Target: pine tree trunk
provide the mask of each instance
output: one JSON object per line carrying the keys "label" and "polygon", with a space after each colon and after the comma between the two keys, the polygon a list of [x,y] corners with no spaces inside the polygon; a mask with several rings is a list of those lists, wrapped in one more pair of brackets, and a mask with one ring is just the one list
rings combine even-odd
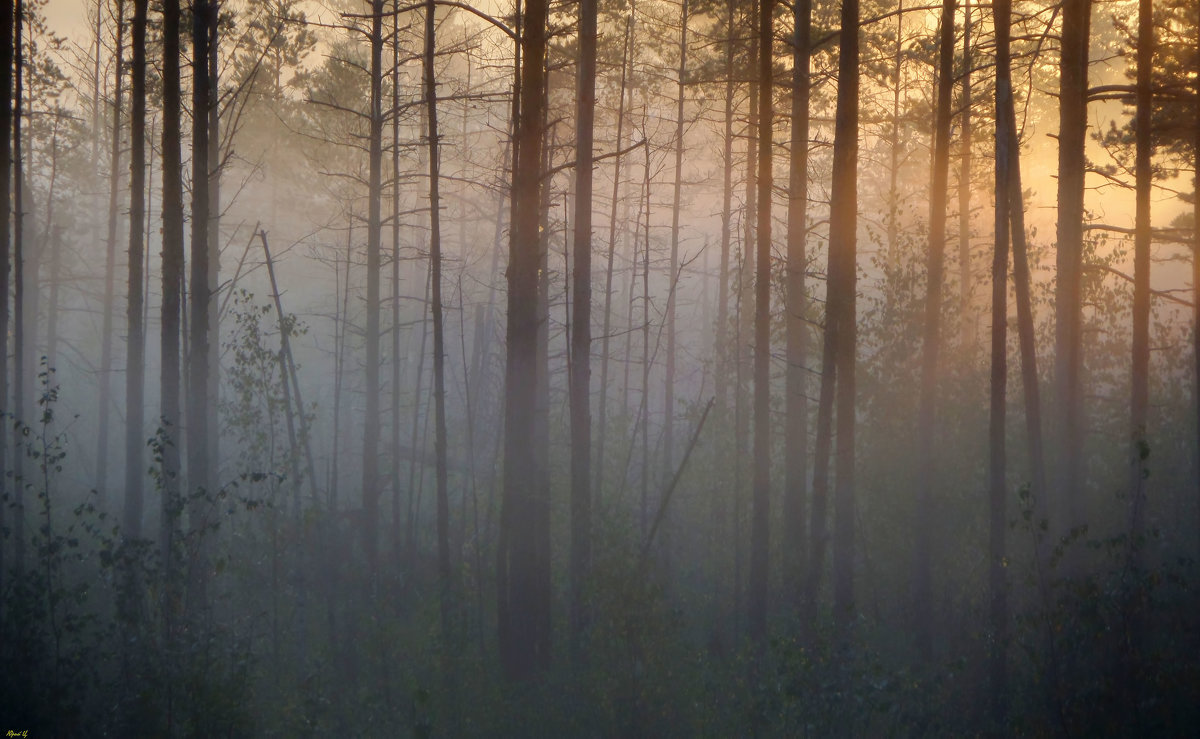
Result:
{"label": "pine tree trunk", "polygon": [[751,637],[760,641],[766,637],[768,574],[770,479],[770,314],[773,166],[773,36],[774,0],[761,0],[758,15],[759,56],[757,60],[759,86],[758,169],[757,245],[757,271],[755,279],[754,352],[754,462],[751,541],[748,604],[748,624]]}
{"label": "pine tree trunk", "polygon": [[571,582],[570,626],[571,654],[577,663],[583,658],[583,638],[589,621],[586,592],[591,561],[591,459],[590,377],[591,365],[591,271],[594,147],[594,122],[597,28],[597,0],[582,0],[579,9],[579,35],[580,51],[577,98],[576,168],[574,223],[574,255],[570,401],[571,443]]}
{"label": "pine tree trunk", "polygon": [[787,349],[786,389],[785,476],[784,515],[782,539],[785,554],[783,572],[787,602],[795,609],[799,605],[806,560],[807,539],[805,503],[809,462],[808,453],[807,347],[808,343],[806,274],[807,268],[807,227],[809,122],[812,0],[797,0],[794,5],[794,21],[789,191],[787,215],[786,288],[786,333]]}
{"label": "pine tree trunk", "polygon": [[184,235],[181,148],[181,99],[179,29],[181,14],[179,0],[163,0],[163,56],[162,79],[163,111],[162,146],[162,296],[160,344],[162,357],[160,375],[162,424],[170,440],[162,450],[162,508],[160,538],[160,550],[167,583],[174,582],[173,541],[179,512],[180,450],[182,443],[180,405],[181,296],[179,288],[184,278]]}
{"label": "pine tree trunk", "polygon": [[435,71],[434,64],[436,49],[435,26],[436,17],[434,0],[426,0],[425,12],[424,80],[428,129],[429,169],[431,309],[432,314],[435,432],[437,531],[438,543],[438,569],[441,593],[442,638],[449,640],[451,636],[452,590],[452,577],[449,536],[449,509],[447,467],[447,434],[445,410],[445,347],[441,288],[442,278],[441,228],[439,187],[440,173],[439,143]]}
{"label": "pine tree trunk", "polygon": [[989,526],[990,654],[989,663],[991,707],[994,721],[1000,726],[1007,711],[1007,597],[1008,586],[1006,574],[1006,439],[1007,333],[1007,274],[1011,199],[1009,195],[1010,159],[1009,150],[1014,138],[1009,130],[1010,120],[1003,113],[1011,104],[1012,91],[1009,51],[1011,0],[999,0],[994,5],[997,55],[995,161],[995,241],[992,270],[991,384],[989,422]]}
{"label": "pine tree trunk", "polygon": [[[13,36],[14,18],[14,4],[4,2],[0,8],[0,65],[4,66],[0,74],[0,162],[9,162],[11,158],[13,115],[12,105],[14,40]],[[0,326],[7,327],[9,316],[10,233],[11,213],[9,207],[0,207]],[[0,408],[8,409],[8,331],[0,329]],[[6,464],[7,441],[0,436],[0,494],[5,494],[10,487],[8,480],[9,468]],[[0,203],[9,203],[11,196],[11,172],[8,166],[0,167]],[[5,574],[4,546],[0,544],[0,586]],[[4,506],[0,506],[0,528],[6,524]]]}
{"label": "pine tree trunk", "polygon": [[380,419],[379,415],[380,355],[379,351],[381,235],[382,101],[382,52],[383,46],[382,17],[385,0],[371,0],[369,129],[368,136],[368,191],[366,301],[365,404],[362,484],[364,539],[370,582],[369,589],[373,594],[378,573],[379,461]]}
{"label": "pine tree trunk", "polygon": [[958,202],[959,214],[958,229],[960,341],[963,360],[968,368],[973,360],[976,341],[976,316],[972,307],[971,226],[970,203],[971,199],[972,125],[972,93],[971,0],[964,0],[962,95],[959,105],[961,112],[961,157],[958,184]]}
{"label": "pine tree trunk", "polygon": [[121,141],[123,106],[124,18],[125,0],[116,0],[116,21],[114,59],[114,92],[111,123],[109,189],[101,347],[99,374],[96,487],[102,504],[108,502],[108,436],[111,399],[114,309],[115,305],[116,242],[120,215],[119,208]]}
{"label": "pine tree trunk", "polygon": [[1139,0],[1139,15],[1137,37],[1136,117],[1135,122],[1135,223],[1133,310],[1130,437],[1131,441],[1131,471],[1130,526],[1132,552],[1137,552],[1143,529],[1145,497],[1146,460],[1149,454],[1148,431],[1150,341],[1151,200],[1152,176],[1152,68],[1154,37],[1151,0]]}
{"label": "pine tree trunk", "polygon": [[548,521],[538,511],[536,453],[532,446],[537,376],[539,225],[539,187],[542,158],[542,117],[547,9],[546,0],[528,0],[522,13],[520,102],[516,130],[517,152],[513,177],[513,220],[511,229],[508,300],[504,478],[501,521],[503,544],[499,552],[498,575],[499,588],[498,627],[501,662],[509,679],[527,679],[549,665],[548,640],[549,602],[538,596],[549,591],[549,569],[540,561],[539,532],[532,528]]}
{"label": "pine tree trunk", "polygon": [[842,0],[841,29],[855,29],[855,33],[841,33],[830,215],[830,252],[837,252],[836,282],[830,309],[835,311],[837,325],[836,368],[837,380],[837,452],[835,470],[834,526],[833,556],[834,562],[834,618],[844,630],[853,622],[854,601],[855,429],[856,298],[856,260],[859,68],[859,0]]}
{"label": "pine tree trunk", "polygon": [[920,476],[917,502],[916,557],[913,592],[917,647],[923,659],[930,660],[933,652],[931,551],[934,528],[933,515],[933,498],[937,483],[935,446],[936,396],[938,385],[938,362],[941,343],[941,317],[946,231],[951,122],[951,95],[953,86],[954,28],[955,0],[943,0],[940,22],[940,44],[937,77],[933,161],[930,195],[930,227],[922,355],[922,369],[918,426]]}
{"label": "pine tree trunk", "polygon": [[[23,56],[23,29],[25,24],[23,0],[15,0],[14,63],[14,88],[12,130],[13,221],[13,298],[14,302],[13,339],[13,358],[14,376],[12,409],[16,423],[27,422],[25,411],[27,390],[25,333],[26,329],[25,224],[25,185],[22,128],[24,112],[24,88],[25,60]],[[17,574],[23,573],[25,553],[25,522],[24,505],[25,491],[24,472],[25,450],[22,435],[18,429],[14,441],[14,487],[13,504],[14,524],[12,529],[15,551],[14,564]]]}
{"label": "pine tree trunk", "polygon": [[1052,532],[1064,533],[1079,523],[1083,471],[1082,448],[1082,295],[1081,290],[1084,204],[1085,141],[1087,128],[1086,93],[1091,0],[1065,0],[1063,7],[1059,109],[1060,116],[1058,177],[1056,319],[1055,348],[1055,392],[1059,424],[1057,444],[1060,458],[1056,487],[1058,498],[1053,507]]}
{"label": "pine tree trunk", "polygon": [[217,493],[210,478],[211,462],[209,452],[210,431],[207,427],[209,398],[209,308],[211,289],[209,283],[209,220],[210,216],[208,110],[215,104],[214,81],[209,79],[210,13],[217,12],[211,0],[194,0],[192,14],[192,163],[190,311],[188,366],[187,458],[189,494],[203,494],[196,501],[190,521],[191,530],[203,532],[189,588],[189,613],[196,614],[198,608],[206,608],[212,533],[207,530],[211,522],[211,510],[204,499]]}
{"label": "pine tree trunk", "polygon": [[125,496],[123,535],[130,541],[141,538],[144,481],[143,466],[144,366],[143,281],[145,193],[146,46],[146,31],[148,0],[134,0],[134,11],[131,32],[132,56],[131,85],[131,121],[130,125],[131,159],[128,269],[126,395],[125,476]]}

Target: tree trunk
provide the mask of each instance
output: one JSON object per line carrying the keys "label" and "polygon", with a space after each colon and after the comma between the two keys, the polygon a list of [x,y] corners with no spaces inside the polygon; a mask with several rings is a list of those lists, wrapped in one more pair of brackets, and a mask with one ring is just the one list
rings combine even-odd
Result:
{"label": "tree trunk", "polygon": [[837,382],[837,453],[835,470],[834,531],[834,610],[836,620],[844,630],[852,624],[854,609],[853,594],[855,493],[854,484],[855,448],[856,273],[857,183],[858,145],[859,57],[859,0],[842,0],[841,28],[856,31],[841,34],[830,215],[830,251],[838,253],[835,283],[835,294],[830,306],[836,313],[838,339],[836,348]]}
{"label": "tree trunk", "polygon": [[537,381],[538,283],[539,249],[539,188],[542,157],[542,120],[547,4],[546,0],[527,0],[522,17],[522,57],[519,112],[516,130],[517,152],[513,176],[513,221],[511,230],[508,298],[504,478],[501,523],[503,538],[498,565],[498,631],[501,659],[506,675],[511,679],[526,679],[548,667],[549,601],[538,596],[550,589],[548,564],[538,561],[541,554],[537,540],[542,532],[530,530],[536,524],[549,522],[540,509],[546,505],[535,493],[537,478],[536,453],[529,443],[534,431],[534,408]]}
{"label": "tree trunk", "polygon": [[[212,289],[209,283],[209,221],[210,217],[208,111],[215,102],[214,81],[209,79],[210,13],[217,12],[211,0],[194,0],[192,15],[192,154],[191,249],[188,404],[187,462],[190,493],[201,493],[206,497],[216,493],[210,473],[208,414],[209,396],[209,305]],[[210,544],[204,544],[210,537],[211,509],[202,496],[196,502],[190,524],[193,530],[202,532],[197,562],[192,567],[192,580],[189,584],[189,612],[195,614],[197,608],[206,608]]]}
{"label": "tree trunk", "polygon": [[755,279],[754,374],[754,462],[751,541],[748,603],[748,626],[752,638],[761,641],[766,635],[768,575],[770,478],[770,312],[773,167],[773,34],[774,0],[761,0],[758,15],[759,55],[757,61],[759,86],[758,171],[757,245],[757,271]]}
{"label": "tree trunk", "polygon": [[380,302],[381,186],[382,148],[382,50],[383,46],[382,17],[385,0],[371,0],[370,61],[370,102],[368,144],[368,192],[366,296],[365,406],[362,487],[364,526],[364,542],[370,580],[370,592],[374,592],[378,568],[379,459],[378,454],[380,430],[379,407],[379,385],[380,363],[379,340]]}
{"label": "tree trunk", "polygon": [[174,534],[177,525],[180,464],[181,431],[180,398],[181,301],[179,288],[184,278],[184,236],[181,146],[180,26],[180,5],[178,0],[163,0],[163,56],[162,79],[163,111],[162,144],[162,254],[161,363],[160,376],[162,424],[171,442],[162,449],[162,505],[160,547],[166,582],[170,587],[174,581]]}
{"label": "tree trunk", "polygon": [[597,0],[581,0],[579,15],[580,58],[578,72],[574,228],[574,257],[570,401],[571,443],[571,573],[570,636],[572,657],[578,662],[583,658],[583,637],[589,621],[586,592],[591,560],[591,432],[590,405],[591,333],[591,268],[594,144],[593,137],[594,121],[597,30]]}
{"label": "tree trunk", "polygon": [[783,534],[784,565],[783,572],[787,602],[794,608],[798,607],[805,566],[807,543],[805,500],[808,474],[807,325],[807,231],[808,167],[812,0],[797,0],[793,8],[794,22],[789,189],[787,218],[786,289],[786,326],[787,358],[786,381],[785,484]]}
{"label": "tree trunk", "polygon": [[207,155],[209,210],[207,247],[208,251],[208,315],[207,396],[208,400],[206,412],[207,452],[210,478],[218,482],[220,459],[219,444],[220,368],[221,350],[219,325],[220,311],[216,297],[220,288],[221,212],[220,184],[222,165],[222,155],[220,143],[220,117],[219,38],[218,31],[220,10],[219,3],[215,0],[208,19],[209,40],[208,79],[212,89],[208,114],[208,148]]}
{"label": "tree trunk", "polygon": [[919,481],[916,526],[916,563],[913,589],[917,647],[923,659],[930,660],[933,651],[931,554],[933,529],[933,496],[936,485],[935,420],[945,250],[951,122],[951,96],[953,84],[954,28],[955,0],[943,0],[940,22],[940,43],[937,75],[933,162],[930,196],[930,227],[922,355],[922,369],[918,426],[920,476]]}
{"label": "tree trunk", "polygon": [[[669,272],[670,285],[674,286],[679,272],[679,254],[680,218],[682,206],[682,180],[685,122],[684,117],[685,95],[685,78],[687,67],[687,49],[689,10],[689,0],[681,0],[679,56],[677,71],[677,82],[674,175]],[[671,288],[666,309],[666,349],[664,385],[664,416],[662,474],[669,477],[674,466],[674,390],[676,370],[676,314],[677,310],[676,288]]]}
{"label": "tree trunk", "polygon": [[435,71],[434,66],[436,48],[435,29],[436,14],[434,0],[427,0],[425,7],[424,81],[428,127],[430,222],[430,242],[431,308],[433,333],[433,367],[435,427],[436,493],[438,552],[438,569],[441,593],[442,638],[449,640],[451,636],[452,591],[449,534],[449,510],[447,468],[447,435],[445,409],[445,349],[441,287],[442,273],[439,179],[439,143]]}
{"label": "tree trunk", "polygon": [[[123,86],[124,0],[116,0],[116,21],[114,59],[115,86],[112,109],[108,210],[100,366],[99,373],[96,487],[103,505],[108,499],[108,442],[113,344],[113,314],[115,299],[116,243],[120,215],[118,205],[120,182],[121,139],[123,106]],[[0,151],[0,161],[5,155]]]}
{"label": "tree trunk", "polygon": [[146,32],[148,0],[135,0],[132,26],[131,115],[130,131],[131,151],[130,205],[128,255],[127,348],[126,379],[125,498],[123,533],[128,541],[141,538],[144,481],[143,466],[144,367],[143,278],[145,187],[146,45]]}
{"label": "tree trunk", "polygon": [[[1194,181],[1193,212],[1193,336],[1196,381],[1195,388],[1195,404],[1197,427],[1196,446],[1197,482],[1197,510],[1200,517],[1200,73],[1195,80],[1195,111],[1193,153]],[[1197,24],[1196,55],[1200,60],[1200,20]],[[1200,518],[1197,519],[1197,532],[1200,537]],[[1200,557],[1200,546],[1197,553]]]}
{"label": "tree trunk", "polygon": [[1131,551],[1136,562],[1143,528],[1145,497],[1146,461],[1149,455],[1148,428],[1150,341],[1151,200],[1152,176],[1152,66],[1154,39],[1151,0],[1139,0],[1137,43],[1136,112],[1135,127],[1135,224],[1131,396],[1131,482],[1130,515]]}
{"label": "tree trunk", "polygon": [[960,102],[961,116],[961,157],[958,186],[958,207],[959,211],[958,230],[959,286],[959,314],[962,357],[969,367],[974,355],[976,340],[976,320],[972,304],[971,236],[970,232],[971,220],[970,209],[972,173],[972,101],[971,12],[971,0],[964,0],[963,11],[964,18],[963,39],[962,93]]}
{"label": "tree trunk", "polygon": [[[25,271],[25,186],[22,129],[24,110],[24,85],[25,61],[23,57],[23,29],[25,22],[23,0],[15,0],[14,63],[14,87],[12,133],[13,209],[14,217],[13,229],[14,303],[13,338],[14,349],[13,358],[14,376],[13,399],[13,417],[18,424],[25,422],[25,406],[27,391],[25,332],[26,328]],[[18,429],[14,441],[14,478],[17,483],[14,487],[13,504],[14,519],[13,538],[15,549],[14,565],[18,574],[23,572],[25,553],[25,529],[24,500],[25,496],[24,463],[26,455],[23,441],[24,437]]]}
{"label": "tree trunk", "polygon": [[1083,471],[1082,448],[1082,299],[1081,286],[1084,212],[1085,144],[1087,125],[1086,97],[1091,0],[1065,0],[1063,7],[1059,109],[1060,114],[1058,180],[1056,319],[1055,350],[1055,391],[1059,422],[1057,446],[1060,459],[1056,487],[1059,498],[1053,507],[1052,531],[1061,535],[1079,523]]}
{"label": "tree trunk", "polygon": [[999,0],[994,4],[997,55],[995,162],[995,241],[992,270],[991,384],[989,426],[989,522],[990,658],[989,662],[991,707],[996,725],[1000,725],[1007,711],[1007,592],[1005,535],[1007,523],[1005,516],[1006,478],[1007,296],[1007,273],[1011,199],[1009,195],[1010,160],[1009,151],[1013,137],[1009,131],[1010,121],[1003,113],[1011,103],[1012,94],[1009,49],[1011,14],[1011,0]]}
{"label": "tree trunk", "polygon": [[[0,74],[0,162],[10,162],[12,152],[12,142],[13,112],[11,103],[13,83],[12,68],[14,53],[14,4],[4,2],[0,8],[0,65],[4,66]],[[10,237],[11,215],[10,207],[0,207],[0,326],[7,327],[9,316],[9,305]],[[9,409],[8,394],[9,390],[7,356],[8,331],[0,329],[0,408]],[[5,494],[10,488],[8,477],[9,468],[6,464],[6,453],[9,443],[0,435],[0,495]],[[0,203],[9,204],[11,197],[11,172],[7,165],[0,168]],[[4,546],[0,543],[0,586],[5,574]],[[4,506],[0,506],[0,527],[5,526]]]}

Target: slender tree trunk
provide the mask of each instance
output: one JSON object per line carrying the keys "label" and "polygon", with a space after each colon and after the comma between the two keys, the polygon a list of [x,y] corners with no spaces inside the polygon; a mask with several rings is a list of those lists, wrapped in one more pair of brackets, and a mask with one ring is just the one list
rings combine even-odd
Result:
{"label": "slender tree trunk", "polygon": [[1087,123],[1086,97],[1091,0],[1065,0],[1063,7],[1059,106],[1060,126],[1058,141],[1059,147],[1057,247],[1055,391],[1059,422],[1057,446],[1059,456],[1056,489],[1060,498],[1053,507],[1054,517],[1052,531],[1064,533],[1079,523],[1083,471],[1082,448],[1083,419],[1082,398],[1082,295],[1081,288],[1084,208],[1085,146]]}
{"label": "slender tree trunk", "polygon": [[853,622],[854,598],[855,432],[856,294],[856,257],[859,67],[859,0],[842,0],[841,28],[856,31],[841,34],[830,215],[830,251],[838,251],[835,302],[837,321],[837,451],[835,471],[834,572],[834,611],[839,624],[844,630]]}
{"label": "slender tree trunk", "polygon": [[[603,329],[601,339],[601,372],[598,405],[598,416],[596,429],[597,443],[595,466],[596,473],[594,489],[598,495],[603,491],[608,407],[607,398],[610,357],[609,352],[613,295],[613,279],[618,219],[618,208],[620,204],[621,167],[622,157],[618,154],[614,159],[614,169],[609,226],[605,283],[605,304]],[[631,10],[626,22],[624,37],[617,117],[617,124],[615,150],[619,152],[622,148],[625,119],[625,100],[633,34],[633,19],[636,8],[635,2],[631,2]]]}
{"label": "slender tree trunk", "polygon": [[1011,0],[998,0],[994,5],[997,72],[996,88],[995,181],[995,241],[992,270],[991,386],[989,422],[989,524],[990,656],[989,663],[991,708],[995,725],[1002,725],[1007,709],[1007,650],[1008,632],[1006,559],[1006,439],[1007,335],[1007,280],[1010,215],[1010,148],[1013,137],[1009,131],[1010,119],[1003,113],[1011,103],[1012,93],[1009,48],[1011,13]]}
{"label": "slender tree trunk", "polygon": [[125,499],[123,533],[128,541],[141,538],[144,479],[143,468],[144,364],[143,283],[145,187],[146,43],[148,0],[135,0],[131,36],[132,51],[130,140],[131,144],[128,269],[126,393],[125,479]]}
{"label": "slender tree trunk", "polygon": [[[391,234],[391,326],[390,334],[392,354],[391,381],[392,390],[390,408],[392,439],[392,516],[393,564],[398,573],[403,571],[403,541],[400,517],[402,488],[400,484],[399,466],[401,457],[400,398],[402,356],[400,334],[400,117],[393,112],[392,121],[391,163],[392,167]],[[400,85],[399,0],[393,0],[392,56],[392,89],[391,104],[393,111],[399,110],[400,100]]]}
{"label": "slender tree trunk", "polygon": [[770,479],[770,313],[773,167],[773,136],[774,114],[773,91],[773,36],[774,0],[761,0],[758,15],[759,56],[757,60],[760,99],[759,106],[758,144],[757,268],[755,283],[754,382],[754,463],[751,543],[748,603],[748,624],[751,637],[760,641],[766,636],[768,574]]}
{"label": "slender tree trunk", "polygon": [[[1141,539],[1144,527],[1147,460],[1149,455],[1148,428],[1151,305],[1150,300],[1151,242],[1152,136],[1152,63],[1154,52],[1154,32],[1151,0],[1139,0],[1137,47],[1135,142],[1135,223],[1131,396],[1131,491],[1130,504],[1131,562],[1140,564]],[[1137,623],[1136,603],[1132,603],[1133,623]],[[1131,683],[1136,684],[1135,678],[1127,677]]]}
{"label": "slender tree trunk", "polygon": [[969,363],[973,357],[976,340],[976,320],[972,304],[972,288],[970,216],[972,143],[972,97],[971,0],[964,0],[963,9],[964,18],[961,111],[961,156],[958,187],[958,205],[959,309],[960,330],[963,359]]}
{"label": "slender tree trunk", "polygon": [[537,378],[538,284],[539,248],[539,186],[542,157],[542,116],[547,9],[546,0],[527,0],[521,17],[523,29],[520,46],[522,58],[513,183],[513,219],[511,231],[508,298],[504,478],[501,521],[503,544],[499,550],[498,575],[499,586],[498,625],[501,661],[508,678],[529,678],[549,666],[548,638],[549,602],[538,595],[549,590],[549,569],[540,561],[539,532],[530,530],[536,523],[549,522],[539,509],[546,504],[535,493],[537,478],[536,452],[529,443],[533,435]]}
{"label": "slender tree trunk", "polygon": [[594,147],[594,123],[597,29],[597,0],[581,0],[579,15],[580,60],[578,69],[574,241],[573,301],[570,398],[571,428],[571,593],[570,619],[571,654],[578,663],[584,657],[583,640],[589,621],[586,591],[591,561],[591,429],[590,406],[591,336],[591,277]]}
{"label": "slender tree trunk", "polygon": [[901,92],[905,81],[903,77],[904,46],[903,28],[905,15],[904,0],[899,0],[896,18],[895,38],[892,73],[894,77],[892,91],[891,125],[888,139],[889,149],[889,166],[888,204],[886,256],[887,264],[891,270],[897,269],[900,262],[898,243],[899,237],[899,172],[900,166]]}
{"label": "slender tree trunk", "polygon": [[[7,410],[9,406],[8,345],[10,246],[11,211],[7,204],[11,201],[11,172],[7,163],[11,161],[13,117],[12,100],[13,79],[12,70],[14,54],[14,3],[2,3],[0,7],[0,72],[0,164],[0,196],[0,245],[0,329],[0,379],[0,408]],[[9,443],[0,435],[0,495],[10,490],[6,455]],[[0,544],[0,586],[2,586],[5,572],[4,547]],[[0,527],[5,524],[4,506],[0,506]],[[4,614],[0,608],[0,618]]]}
{"label": "slender tree trunk", "polygon": [[[1193,161],[1194,173],[1193,224],[1193,335],[1196,380],[1195,389],[1195,404],[1197,426],[1196,447],[1197,478],[1197,510],[1200,517],[1200,73],[1195,81]],[[1200,60],[1200,20],[1197,21],[1196,57]],[[1200,518],[1198,518],[1197,532],[1200,532]]]}
{"label": "slender tree trunk", "polygon": [[163,56],[162,79],[163,111],[162,146],[162,260],[161,357],[160,379],[162,424],[169,438],[162,452],[162,507],[160,537],[160,554],[166,575],[163,581],[174,587],[174,537],[179,509],[180,448],[182,444],[180,395],[181,305],[180,287],[184,278],[184,232],[181,149],[180,14],[179,0],[163,0]]}
{"label": "slender tree trunk", "polygon": [[787,602],[795,609],[799,606],[806,560],[807,539],[805,507],[809,467],[808,448],[807,352],[808,340],[807,311],[807,235],[808,167],[812,0],[797,0],[793,7],[794,22],[789,189],[787,217],[786,288],[786,323],[787,359],[786,382],[785,481],[783,536],[784,563],[783,572]]}
{"label": "slender tree trunk", "polygon": [[[26,327],[25,310],[25,212],[24,193],[25,185],[22,129],[24,110],[24,85],[25,61],[23,57],[24,0],[15,0],[14,63],[14,88],[12,130],[13,209],[14,320],[13,324],[14,366],[13,415],[18,423],[25,422],[25,404],[27,392],[25,331]],[[23,441],[24,437],[18,429],[14,441],[14,516],[13,537],[15,549],[14,565],[18,574],[23,573],[25,553],[25,527],[24,502],[26,483],[24,476],[25,451]]]}
{"label": "slender tree trunk", "polygon": [[383,46],[382,19],[384,0],[371,0],[370,61],[370,102],[368,145],[368,186],[366,332],[366,411],[364,420],[362,486],[364,525],[364,540],[372,593],[378,572],[379,444],[380,427],[379,410],[379,368],[380,279],[382,128],[382,50]]}
{"label": "slender tree trunk", "polygon": [[[210,216],[208,111],[215,102],[214,81],[209,78],[210,28],[209,14],[217,12],[211,0],[193,0],[192,16],[192,147],[191,256],[189,350],[187,462],[190,491],[212,496],[216,491],[210,478],[211,463],[209,452],[210,431],[207,427],[209,398],[209,308],[211,289],[209,282],[209,220]],[[210,543],[204,543],[213,535],[206,530],[211,522],[211,508],[202,497],[198,499],[190,522],[191,528],[202,532],[198,557],[189,586],[189,612],[196,613],[195,609],[208,607],[207,589]]]}
{"label": "slender tree trunk", "polygon": [[[684,116],[689,10],[689,0],[682,0],[681,5],[679,60],[677,71],[677,85],[674,177],[669,274],[672,286],[677,281],[679,258],[680,218],[682,206],[682,182],[685,120]],[[666,310],[666,347],[664,389],[664,419],[662,473],[669,479],[674,466],[674,390],[676,370],[676,303],[676,289],[671,289]]]}
{"label": "slender tree trunk", "polygon": [[716,393],[719,415],[723,417],[728,409],[728,342],[729,265],[732,241],[733,199],[733,169],[735,68],[734,67],[735,39],[734,35],[736,0],[728,0],[726,7],[726,37],[724,42],[724,116],[721,224],[721,260],[717,315],[717,352]]}
{"label": "slender tree trunk", "polygon": [[120,218],[118,206],[120,183],[121,138],[123,107],[124,18],[125,0],[114,0],[116,7],[116,20],[114,62],[114,90],[111,128],[108,214],[105,265],[100,368],[99,373],[96,488],[103,504],[108,501],[108,442],[113,344],[117,231]]}
{"label": "slender tree trunk", "polygon": [[951,96],[953,84],[954,30],[955,0],[943,0],[940,22],[940,45],[937,75],[933,162],[930,201],[930,228],[922,356],[922,370],[918,427],[920,477],[917,506],[916,545],[916,564],[914,578],[914,603],[917,646],[924,660],[930,660],[933,652],[931,555],[933,528],[933,497],[936,486],[935,419],[943,283],[950,154]]}
{"label": "slender tree trunk", "polygon": [[432,315],[435,431],[437,534],[438,538],[438,569],[441,593],[442,638],[449,640],[451,636],[452,590],[452,577],[449,536],[449,510],[447,468],[447,438],[445,400],[445,348],[442,301],[442,268],[439,169],[440,164],[436,82],[434,66],[436,47],[435,29],[436,17],[434,0],[427,0],[425,7],[424,81],[428,129],[429,166],[431,310]]}
{"label": "slender tree trunk", "polygon": [[206,410],[207,452],[210,479],[219,481],[220,457],[219,441],[220,437],[218,411],[220,404],[220,358],[219,303],[216,298],[220,285],[221,219],[222,211],[220,192],[222,157],[220,137],[220,119],[219,36],[218,32],[220,8],[218,0],[212,0],[213,4],[208,20],[209,42],[208,79],[212,89],[208,111],[208,145],[207,158],[209,201],[209,210],[207,248],[208,252],[208,318],[207,393],[208,401]]}

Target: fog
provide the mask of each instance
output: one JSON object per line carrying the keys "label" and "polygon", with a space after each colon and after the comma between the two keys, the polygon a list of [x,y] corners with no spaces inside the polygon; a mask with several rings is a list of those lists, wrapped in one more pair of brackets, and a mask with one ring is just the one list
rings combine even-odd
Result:
{"label": "fog", "polygon": [[1193,177],[1200,154],[1200,21],[1192,4],[901,3],[656,0],[390,3],[383,0],[17,0],[0,19],[4,151],[0,358],[0,719],[31,736],[583,736],[1194,735],[1200,701],[1197,558],[1200,553],[1200,202]]}

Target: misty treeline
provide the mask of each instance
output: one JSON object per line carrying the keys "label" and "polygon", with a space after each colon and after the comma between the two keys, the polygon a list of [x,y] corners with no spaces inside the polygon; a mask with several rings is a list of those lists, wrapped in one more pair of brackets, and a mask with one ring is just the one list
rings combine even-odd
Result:
{"label": "misty treeline", "polygon": [[434,736],[1194,735],[1200,720],[1200,391],[1200,202],[1193,178],[1200,155],[1200,21],[1196,2],[879,1],[595,0],[470,3],[441,0],[18,0],[0,3],[0,201],[0,407],[0,720],[33,736]]}

